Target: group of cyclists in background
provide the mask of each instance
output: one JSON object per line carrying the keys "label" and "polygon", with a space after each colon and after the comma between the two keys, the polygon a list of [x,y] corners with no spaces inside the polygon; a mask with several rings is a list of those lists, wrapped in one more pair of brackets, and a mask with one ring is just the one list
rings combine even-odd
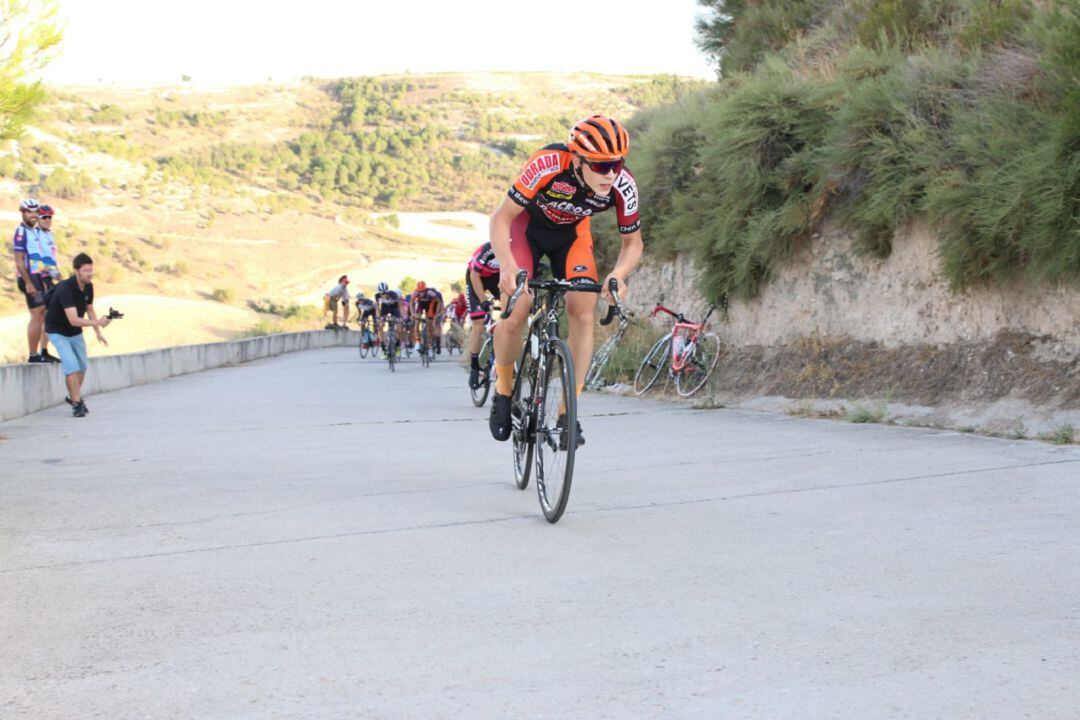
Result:
{"label": "group of cyclists in background", "polygon": [[[447,304],[441,291],[421,279],[409,293],[398,287],[392,288],[385,282],[379,282],[371,298],[361,289],[350,300],[355,306],[355,317],[361,331],[362,349],[378,349],[385,360],[391,349],[388,345],[386,330],[391,323],[399,325],[393,350],[399,354],[404,351],[423,351],[425,341],[433,354],[441,354],[444,348],[450,351],[462,349],[463,327],[467,313],[465,296],[462,291]],[[343,274],[336,284],[324,297],[324,311],[333,312],[333,319],[326,329],[343,329],[348,327],[350,312],[349,278]],[[342,324],[338,324],[338,307],[342,308]]]}

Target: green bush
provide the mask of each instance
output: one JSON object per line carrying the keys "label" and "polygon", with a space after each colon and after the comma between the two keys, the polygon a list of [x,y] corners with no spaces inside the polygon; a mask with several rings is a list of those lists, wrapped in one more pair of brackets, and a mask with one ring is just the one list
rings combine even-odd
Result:
{"label": "green bush", "polygon": [[113,125],[123,123],[127,117],[125,112],[120,108],[114,105],[108,104],[104,104],[90,112],[89,121],[95,124],[106,124]]}
{"label": "green bush", "polygon": [[959,35],[960,42],[967,48],[981,48],[1019,40],[1024,26],[1031,19],[1032,13],[1031,3],[1027,0],[969,0],[966,21]]}
{"label": "green bush", "polygon": [[0,177],[13,178],[16,174],[18,165],[15,159],[10,156],[7,155],[0,157]]}
{"label": "green bush", "polygon": [[49,195],[68,200],[81,199],[87,197],[97,184],[93,179],[87,176],[80,171],[70,171],[62,167],[54,170],[42,183],[41,190],[43,195]]}
{"label": "green bush", "polygon": [[700,48],[715,59],[723,76],[727,77],[737,72],[751,70],[769,53],[781,49],[808,27],[827,4],[829,0],[698,0],[699,4],[712,12],[697,20],[697,41]]}
{"label": "green bush", "polygon": [[57,164],[65,162],[65,158],[51,145],[32,145],[29,153],[30,161],[36,164]]}
{"label": "green bush", "polygon": [[31,163],[23,162],[19,164],[18,168],[15,172],[14,179],[21,182],[38,182],[40,175],[38,169]]}
{"label": "green bush", "polygon": [[215,288],[212,293],[213,299],[219,302],[226,303],[232,302],[234,298],[234,290],[227,288]]}
{"label": "green bush", "polygon": [[[778,263],[789,256],[796,242],[810,235],[817,222],[816,167],[814,162],[827,128],[830,98],[823,88],[803,80],[782,64],[774,62],[732,84],[732,90],[710,106],[701,119],[700,132],[704,138],[723,138],[723,142],[701,142],[692,180],[672,196],[670,214],[663,223],[665,231],[679,238],[680,243],[690,247],[711,272],[705,274],[706,293],[719,300],[728,296],[749,297],[756,294]],[[653,167],[644,174],[657,173]]]}

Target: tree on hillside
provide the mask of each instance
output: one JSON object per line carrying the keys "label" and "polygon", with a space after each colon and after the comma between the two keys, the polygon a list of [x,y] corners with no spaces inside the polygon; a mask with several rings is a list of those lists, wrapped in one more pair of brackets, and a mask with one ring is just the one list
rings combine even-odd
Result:
{"label": "tree on hillside", "polygon": [[57,6],[55,0],[0,0],[0,139],[19,137],[34,108],[43,100],[44,92],[39,81],[27,83],[26,79],[42,69],[54,57],[62,35],[57,19]]}

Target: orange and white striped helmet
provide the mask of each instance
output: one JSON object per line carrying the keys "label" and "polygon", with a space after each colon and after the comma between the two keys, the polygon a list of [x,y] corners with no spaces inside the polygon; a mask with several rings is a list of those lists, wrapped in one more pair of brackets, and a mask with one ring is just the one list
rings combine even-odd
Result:
{"label": "orange and white striped helmet", "polygon": [[599,115],[594,115],[577,122],[571,129],[567,145],[571,151],[591,161],[609,161],[624,158],[629,152],[629,136],[625,128],[615,119]]}

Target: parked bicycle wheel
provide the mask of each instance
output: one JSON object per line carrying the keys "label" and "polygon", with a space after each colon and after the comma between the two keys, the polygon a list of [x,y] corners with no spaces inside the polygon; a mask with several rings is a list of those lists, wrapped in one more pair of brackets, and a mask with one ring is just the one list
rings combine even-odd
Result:
{"label": "parked bicycle wheel", "polygon": [[489,337],[484,340],[479,354],[478,361],[480,366],[479,381],[478,387],[474,388],[470,388],[470,392],[473,404],[477,407],[484,406],[490,391],[492,364],[493,338]]}
{"label": "parked bicycle wheel", "polygon": [[562,339],[552,339],[546,345],[538,380],[540,384],[540,400],[537,408],[537,424],[535,436],[536,482],[540,504],[545,517],[551,523],[557,522],[565,512],[570,492],[577,442],[576,398],[573,364],[568,346]]}
{"label": "parked bicycle wheel", "polygon": [[584,386],[589,389],[595,389],[602,386],[602,373],[616,345],[620,339],[620,336],[616,334],[607,339],[594,354],[585,377]]}
{"label": "parked bicycle wheel", "polygon": [[527,487],[533,461],[535,444],[535,408],[533,404],[533,371],[531,357],[526,354],[517,375],[511,399],[512,437],[514,456],[515,485],[522,490]]}
{"label": "parked bicycle wheel", "polygon": [[710,333],[701,336],[689,351],[684,351],[687,356],[685,365],[681,371],[676,374],[675,383],[677,391],[681,396],[687,397],[692,395],[704,385],[717,363],[720,353],[720,342],[717,335]]}
{"label": "parked bicycle wheel", "polygon": [[639,395],[643,394],[651,388],[659,377],[669,362],[669,355],[671,339],[671,335],[665,335],[657,341],[644,357],[635,375],[633,385],[635,393]]}

